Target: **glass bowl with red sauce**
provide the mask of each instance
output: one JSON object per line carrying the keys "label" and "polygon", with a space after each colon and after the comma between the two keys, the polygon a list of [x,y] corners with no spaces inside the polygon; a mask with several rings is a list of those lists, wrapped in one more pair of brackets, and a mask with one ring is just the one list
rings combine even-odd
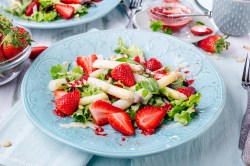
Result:
{"label": "glass bowl with red sauce", "polygon": [[194,11],[193,6],[188,3],[183,1],[173,2],[166,2],[162,0],[160,1],[156,1],[152,2],[147,5],[147,10],[149,17],[150,21],[162,21],[163,26],[163,30],[167,28],[171,28],[173,32],[178,31],[188,25],[192,20],[192,18],[190,17],[168,17],[168,15],[173,14],[188,14],[193,12]]}

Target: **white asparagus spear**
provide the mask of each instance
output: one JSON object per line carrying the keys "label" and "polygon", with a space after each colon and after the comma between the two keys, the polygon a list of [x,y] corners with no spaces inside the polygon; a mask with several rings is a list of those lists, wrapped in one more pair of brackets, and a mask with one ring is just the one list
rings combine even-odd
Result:
{"label": "white asparagus spear", "polygon": [[160,91],[163,95],[172,97],[172,98],[177,100],[182,99],[187,99],[187,96],[182,93],[179,92],[175,90],[168,87],[164,87],[166,88],[162,88]]}
{"label": "white asparagus spear", "polygon": [[180,73],[176,71],[175,71],[173,72],[172,72],[168,75],[163,77],[157,81],[160,87],[160,88],[165,87],[170,84],[177,80],[180,76]]}
{"label": "white asparagus spear", "polygon": [[62,87],[62,85],[67,83],[67,80],[65,78],[61,78],[59,79],[51,80],[49,83],[48,87],[50,91],[54,91],[58,89],[61,89]]}
{"label": "white asparagus spear", "polygon": [[88,75],[91,77],[98,78],[99,76],[107,71],[107,69],[99,69],[97,70],[96,70]]}
{"label": "white asparagus spear", "polygon": [[[121,99],[119,100],[118,100],[112,104],[112,105],[122,109],[124,110],[131,106],[131,105],[134,103],[126,100]],[[142,97],[144,101],[143,103],[146,104],[150,99],[153,95],[149,92],[148,93],[145,97],[142,95],[143,91],[143,89],[139,89],[141,90],[134,92],[137,94]]]}
{"label": "white asparagus spear", "polygon": [[108,100],[108,95],[107,97],[106,93],[99,93],[101,94],[91,95],[93,96],[88,96],[81,98],[79,104],[84,105],[90,104],[91,103],[97,100]]}
{"label": "white asparagus spear", "polygon": [[[107,60],[97,60],[93,63],[93,67],[96,68],[109,69],[113,69],[117,66],[123,63],[124,63],[126,62],[122,62]],[[136,72],[141,72],[145,69],[140,65],[130,64],[128,63],[133,71]]]}
{"label": "white asparagus spear", "polygon": [[143,76],[137,73],[135,73],[133,74],[136,82],[140,82],[144,80],[146,77]]}
{"label": "white asparagus spear", "polygon": [[109,83],[95,78],[89,77],[88,79],[88,83],[92,85],[100,88],[104,91],[109,94],[125,100],[135,103],[139,103],[143,101],[142,97],[141,97],[135,93],[131,91],[115,86]]}

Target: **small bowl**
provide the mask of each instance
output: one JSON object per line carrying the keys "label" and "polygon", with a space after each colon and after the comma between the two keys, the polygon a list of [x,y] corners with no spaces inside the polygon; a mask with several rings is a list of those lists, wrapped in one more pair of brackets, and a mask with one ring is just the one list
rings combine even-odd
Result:
{"label": "small bowl", "polygon": [[[147,5],[147,10],[149,17],[150,21],[162,21],[163,25],[163,30],[167,28],[171,28],[174,31],[178,31],[188,25],[192,20],[192,18],[190,17],[185,17],[173,18],[164,16],[164,14],[172,14],[170,13],[167,12],[171,10],[174,8],[176,8],[179,13],[177,14],[183,14],[186,13],[186,14],[191,13],[194,11],[193,6],[188,3],[183,1],[175,2],[170,3],[172,2],[167,3],[162,0],[160,1],[156,1],[152,2]],[[176,14],[178,13],[172,13],[175,14]]]}
{"label": "small bowl", "polygon": [[[0,85],[3,85],[12,80],[21,72],[24,67],[26,62],[28,59],[31,52],[31,48],[32,48],[29,44],[25,49],[16,56],[3,62],[0,62]],[[28,33],[29,32],[31,39],[32,37],[31,32],[25,28],[20,26],[16,26],[16,27],[20,27],[25,29]]]}

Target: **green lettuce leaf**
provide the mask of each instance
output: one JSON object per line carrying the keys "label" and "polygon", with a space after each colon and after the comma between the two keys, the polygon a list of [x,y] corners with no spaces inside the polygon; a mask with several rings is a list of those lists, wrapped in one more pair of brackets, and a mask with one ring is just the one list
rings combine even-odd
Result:
{"label": "green lettuce leaf", "polygon": [[129,57],[134,57],[138,55],[139,56],[144,56],[143,50],[139,48],[135,45],[134,44],[129,47],[128,48],[120,37],[118,40],[118,45],[116,49],[115,50],[116,53],[125,54],[131,56]]}
{"label": "green lettuce leaf", "polygon": [[131,120],[135,120],[136,114],[137,111],[141,108],[141,104],[134,104],[136,105],[132,105],[130,108],[126,109],[127,114],[130,116]]}
{"label": "green lettuce leaf", "polygon": [[191,114],[195,112],[195,110],[194,105],[193,107],[189,107],[186,111],[183,111],[180,113],[175,114],[174,119],[174,120],[179,122],[180,123],[184,125],[187,125],[192,119],[192,118]]}
{"label": "green lettuce leaf", "polygon": [[69,65],[69,63],[62,63],[64,64],[59,64],[55,66],[52,66],[50,70],[50,74],[52,77],[52,79],[66,78],[67,76],[68,69]]}
{"label": "green lettuce leaf", "polygon": [[99,88],[95,87],[91,85],[86,85],[78,89],[83,93],[81,93],[81,97],[91,96],[97,94],[104,92]]}
{"label": "green lettuce leaf", "polygon": [[163,106],[165,103],[162,98],[163,97],[158,96],[154,96],[149,100],[149,104],[153,106]]}
{"label": "green lettuce leaf", "polygon": [[89,111],[89,105],[87,105],[83,107],[85,108],[83,109],[79,109],[72,114],[71,117],[75,119],[75,122],[87,123],[85,122],[89,121],[93,121],[93,120]]}
{"label": "green lettuce leaf", "polygon": [[172,107],[172,109],[167,113],[169,117],[169,119],[175,118],[174,117],[177,113],[181,113],[183,111],[187,110],[188,108],[197,106],[197,105],[200,101],[201,95],[199,92],[195,94],[189,97],[189,98],[186,102],[184,99],[180,100],[175,100],[171,101]]}
{"label": "green lettuce leaf", "polygon": [[140,86],[144,89],[147,90],[152,93],[155,94],[157,94],[159,90],[159,85],[158,83],[155,79],[151,78],[147,78],[143,79],[141,82],[137,83],[141,85]]}

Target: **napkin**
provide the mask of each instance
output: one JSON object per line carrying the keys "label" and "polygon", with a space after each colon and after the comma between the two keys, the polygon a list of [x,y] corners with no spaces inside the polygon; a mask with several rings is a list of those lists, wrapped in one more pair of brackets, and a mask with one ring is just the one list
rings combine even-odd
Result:
{"label": "napkin", "polygon": [[12,107],[12,108],[7,115],[2,118],[0,122],[0,144],[6,141],[10,141],[13,145],[9,147],[0,147],[0,163],[7,166],[42,166],[44,165],[57,166],[61,165],[66,166],[79,166],[86,165],[90,159],[91,159],[92,155],[68,146],[53,139],[43,133],[32,124],[29,120],[25,114],[24,108],[20,100]]}

